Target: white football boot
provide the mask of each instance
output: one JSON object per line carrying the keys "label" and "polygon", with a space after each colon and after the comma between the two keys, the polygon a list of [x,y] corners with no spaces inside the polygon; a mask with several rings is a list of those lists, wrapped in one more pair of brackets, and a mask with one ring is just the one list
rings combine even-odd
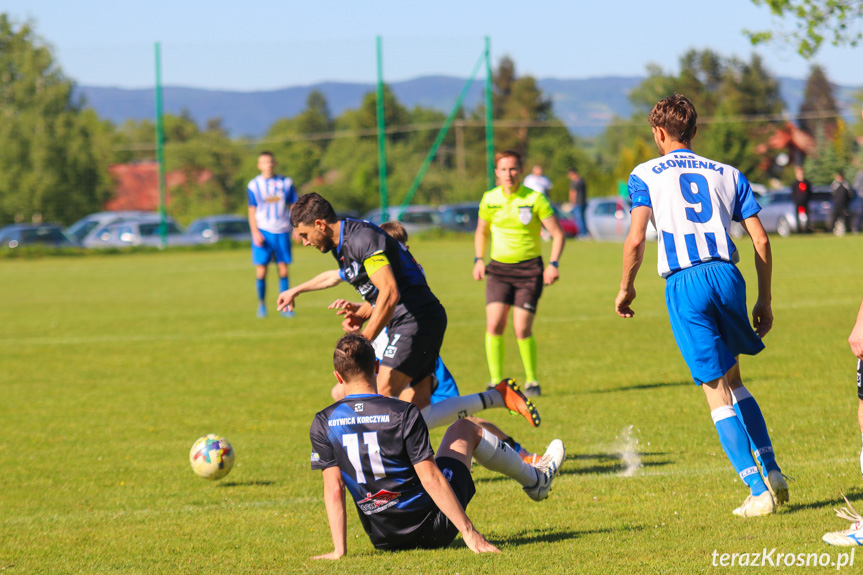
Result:
{"label": "white football boot", "polygon": [[769,490],[773,495],[776,505],[781,505],[789,501],[789,489],[784,475],[779,470],[775,470],[768,473],[766,483]]}
{"label": "white football boot", "polygon": [[749,495],[741,506],[733,511],[733,514],[742,517],[753,517],[771,514],[775,511],[775,502],[771,493],[768,490],[758,496]]}
{"label": "white football boot", "polygon": [[548,493],[551,489],[552,481],[557,474],[565,458],[565,447],[563,443],[560,439],[554,439],[549,445],[545,453],[539,462],[534,466],[537,471],[538,481],[536,486],[530,488],[526,487],[523,488],[529,497],[536,501],[541,501],[548,497]]}
{"label": "white football boot", "polygon": [[863,517],[860,516],[843,495],[847,506],[835,511],[838,517],[851,521],[852,525],[849,529],[842,531],[828,533],[823,536],[823,541],[834,546],[858,546],[863,545]]}

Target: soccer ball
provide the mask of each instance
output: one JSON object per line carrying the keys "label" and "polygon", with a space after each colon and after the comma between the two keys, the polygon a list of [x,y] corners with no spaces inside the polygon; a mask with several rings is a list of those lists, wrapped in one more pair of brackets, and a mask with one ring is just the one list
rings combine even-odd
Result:
{"label": "soccer ball", "polygon": [[209,434],[198,439],[192,446],[189,457],[192,468],[197,476],[210,480],[219,480],[230,472],[234,462],[234,450],[225,438],[215,434]]}

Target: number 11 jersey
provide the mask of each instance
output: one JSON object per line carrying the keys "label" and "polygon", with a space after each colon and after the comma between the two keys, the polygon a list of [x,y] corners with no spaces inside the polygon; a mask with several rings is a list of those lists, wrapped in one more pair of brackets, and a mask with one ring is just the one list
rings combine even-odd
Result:
{"label": "number 11 jersey", "polygon": [[346,486],[353,498],[362,524],[375,547],[380,549],[397,548],[404,542],[414,539],[419,528],[436,513],[437,508],[424,489],[412,466],[434,455],[426,425],[420,411],[415,405],[379,395],[350,395],[316,414],[310,430],[312,448],[311,469],[325,469],[338,466]]}
{"label": "number 11 jersey", "polygon": [[632,207],[645,206],[652,208],[654,221],[658,234],[658,272],[664,279],[676,272],[704,262],[719,260],[737,264],[739,255],[728,233],[731,221],[742,221],[758,213],[761,209],[755,199],[749,181],[736,168],[697,155],[690,150],[678,149],[666,155],[641,164],[632,171],[628,184]]}

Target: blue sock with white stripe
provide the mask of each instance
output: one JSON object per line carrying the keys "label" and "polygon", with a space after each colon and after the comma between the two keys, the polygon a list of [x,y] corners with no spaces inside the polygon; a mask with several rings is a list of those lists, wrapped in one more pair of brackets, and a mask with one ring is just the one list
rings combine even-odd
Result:
{"label": "blue sock with white stripe", "polygon": [[280,277],[279,280],[279,285],[280,293],[285,291],[289,289],[289,281],[288,277]]}
{"label": "blue sock with white stripe", "polygon": [[749,487],[753,496],[759,496],[767,490],[749,448],[749,439],[732,406],[728,405],[717,408],[710,413],[718,433],[721,444],[726,454],[740,477]]}
{"label": "blue sock with white stripe", "polygon": [[756,401],[744,386],[731,390],[734,398],[734,407],[737,417],[743,425],[749,438],[751,448],[762,467],[765,475],[772,471],[781,471],[776,462],[772,445],[763,415]]}
{"label": "blue sock with white stripe", "polygon": [[256,286],[258,298],[260,302],[265,302],[266,286],[266,278],[263,279],[256,279]]}

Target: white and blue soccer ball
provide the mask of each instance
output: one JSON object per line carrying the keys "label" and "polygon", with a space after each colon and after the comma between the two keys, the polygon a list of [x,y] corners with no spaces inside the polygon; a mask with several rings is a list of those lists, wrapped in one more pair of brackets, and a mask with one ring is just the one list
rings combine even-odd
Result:
{"label": "white and blue soccer ball", "polygon": [[191,449],[189,457],[192,468],[195,474],[202,478],[210,480],[217,480],[226,476],[230,471],[234,462],[234,450],[226,439],[216,434],[209,434],[196,440]]}

